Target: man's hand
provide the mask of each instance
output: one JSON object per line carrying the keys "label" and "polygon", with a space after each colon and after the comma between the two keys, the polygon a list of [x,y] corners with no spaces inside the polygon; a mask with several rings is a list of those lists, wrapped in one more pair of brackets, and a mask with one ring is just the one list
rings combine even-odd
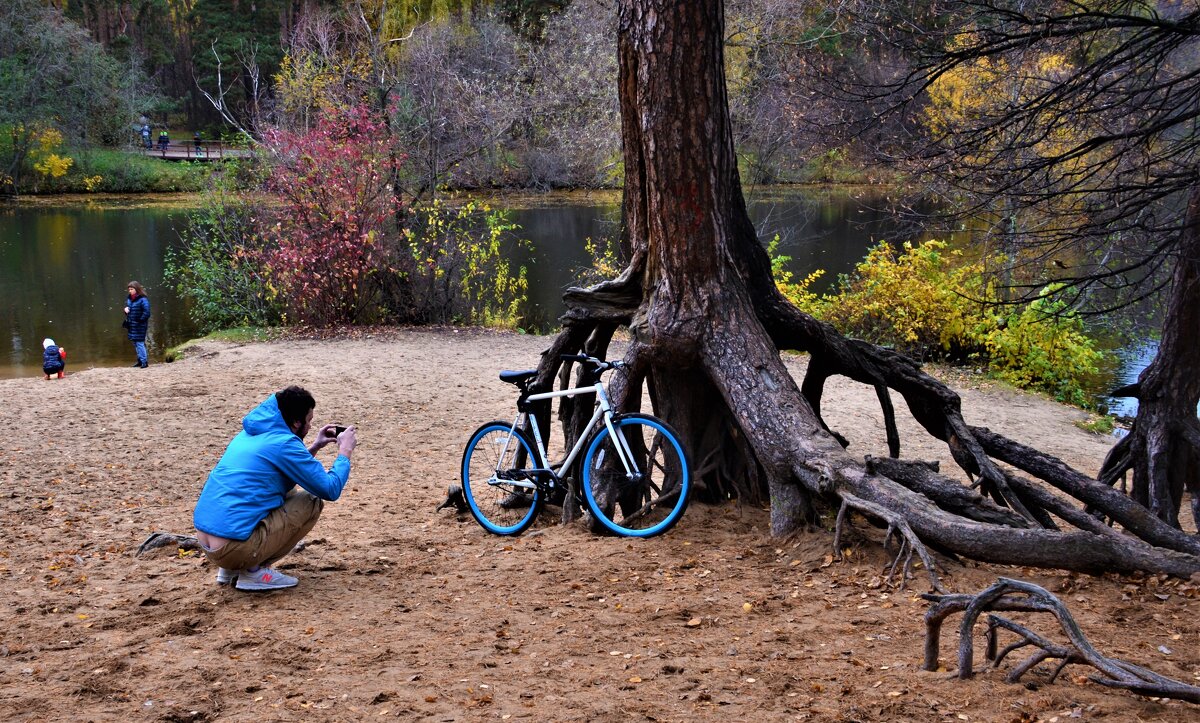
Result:
{"label": "man's hand", "polygon": [[337,440],[336,429],[336,424],[326,424],[320,430],[315,441],[321,447],[322,447]]}
{"label": "man's hand", "polygon": [[337,441],[336,428],[336,424],[326,424],[318,432],[312,444],[308,446],[309,452],[314,455],[322,448],[327,445]]}
{"label": "man's hand", "polygon": [[356,428],[353,426],[348,426],[344,432],[336,438],[338,443],[339,453],[345,457],[350,458],[352,452],[355,448],[357,443],[356,436]]}

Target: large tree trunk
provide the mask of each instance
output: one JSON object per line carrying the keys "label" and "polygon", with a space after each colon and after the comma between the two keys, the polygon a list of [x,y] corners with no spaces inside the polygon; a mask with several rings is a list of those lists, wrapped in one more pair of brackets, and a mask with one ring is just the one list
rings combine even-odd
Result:
{"label": "large tree trunk", "polygon": [[[721,0],[621,0],[619,7],[619,54],[625,173],[624,214],[631,261],[621,277],[586,290],[569,290],[563,331],[543,360],[539,382],[548,386],[559,372],[561,353],[606,348],[614,325],[627,325],[635,338],[625,358],[632,370],[627,384],[616,385],[615,402],[640,398],[643,383],[648,383],[655,411],[682,432],[697,469],[697,483],[714,495],[770,496],[772,531],[783,536],[815,521],[817,507],[840,508],[838,529],[848,509],[884,521],[901,543],[901,554],[919,554],[929,567],[925,544],[982,560],[1094,571],[1152,570],[1187,576],[1200,570],[1200,543],[1159,521],[1117,511],[1146,529],[1131,536],[1100,525],[1077,506],[994,463],[985,445],[1026,464],[1021,469],[1064,490],[1086,488],[1090,499],[1100,494],[1079,481],[1082,475],[1033,450],[1006,447],[1003,437],[978,434],[961,419],[958,397],[905,357],[846,338],[790,306],[773,285],[768,260],[746,212],[735,159],[723,72],[723,12]],[[905,463],[867,465],[850,457],[818,414],[824,378],[839,373],[873,386],[884,409],[893,456],[900,454],[888,389],[899,391],[924,429],[948,444],[957,462],[1011,513],[985,502],[956,482]],[[809,351],[813,360],[802,392],[780,359],[782,348]],[[562,417],[568,439],[578,434],[579,410],[569,408]],[[980,514],[964,513],[964,504],[980,506]],[[1074,525],[1079,531],[1059,531],[1060,525]]]}
{"label": "large tree trunk", "polygon": [[1200,423],[1197,419],[1197,405],[1200,401],[1200,357],[1193,346],[1200,337],[1200,188],[1194,188],[1191,195],[1176,259],[1160,345],[1154,360],[1140,375],[1137,384],[1117,391],[1120,395],[1138,397],[1139,407],[1135,422],[1129,434],[1110,452],[1099,478],[1110,485],[1131,469],[1133,473],[1132,496],[1164,521],[1176,527],[1184,489],[1191,493],[1194,524],[1200,531]]}

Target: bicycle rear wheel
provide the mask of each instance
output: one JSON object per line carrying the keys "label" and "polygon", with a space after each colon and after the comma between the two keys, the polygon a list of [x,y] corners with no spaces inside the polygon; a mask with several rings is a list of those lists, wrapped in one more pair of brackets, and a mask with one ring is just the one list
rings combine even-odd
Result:
{"label": "bicycle rear wheel", "polygon": [[[686,508],[690,494],[690,468],[678,436],[665,422],[649,415],[627,414],[613,420],[619,439],[615,439],[605,426],[593,438],[582,461],[582,487],[587,504],[596,520],[609,530],[621,536],[648,537],[664,533],[677,522]],[[623,438],[627,458],[635,468],[631,474],[618,455],[617,446]]]}
{"label": "bicycle rear wheel", "polygon": [[527,470],[536,465],[533,445],[521,430],[514,430],[508,422],[494,421],[483,425],[473,433],[467,444],[462,461],[462,486],[471,514],[484,529],[497,535],[516,535],[528,528],[534,522],[543,503],[542,495],[536,490],[515,485],[515,481],[532,482]]}

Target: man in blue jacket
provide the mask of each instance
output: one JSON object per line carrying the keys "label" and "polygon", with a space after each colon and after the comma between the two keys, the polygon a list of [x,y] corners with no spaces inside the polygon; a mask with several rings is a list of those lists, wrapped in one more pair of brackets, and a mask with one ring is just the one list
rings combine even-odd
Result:
{"label": "man in blue jacket", "polygon": [[[269,567],[288,553],[314,526],[323,510],[323,500],[333,501],[339,498],[350,473],[350,456],[356,445],[355,427],[350,426],[339,434],[334,424],[323,425],[312,445],[306,447],[303,440],[311,428],[315,400],[309,392],[298,386],[290,386],[270,396],[242,419],[243,431],[237,434],[206,481],[193,514],[197,537],[208,558],[218,565],[217,582],[222,585],[235,580],[236,589],[255,591],[288,588],[296,585],[298,581]],[[330,442],[338,445],[339,453],[329,471],[313,455]]]}

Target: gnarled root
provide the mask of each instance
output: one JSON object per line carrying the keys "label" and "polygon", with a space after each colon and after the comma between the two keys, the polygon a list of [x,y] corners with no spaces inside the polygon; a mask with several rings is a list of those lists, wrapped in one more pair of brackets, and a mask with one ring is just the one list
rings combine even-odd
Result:
{"label": "gnarled root", "polygon": [[184,550],[202,550],[200,544],[195,536],[177,534],[159,531],[154,531],[138,547],[133,555],[140,556],[147,551],[171,545]]}
{"label": "gnarled root", "polygon": [[[948,595],[926,594],[921,596],[934,603],[925,615],[926,630],[924,670],[937,670],[940,631],[944,620],[953,613],[962,612],[958,658],[958,677],[965,680],[973,675],[973,630],[980,614],[991,611],[1015,611],[1052,613],[1069,641],[1065,644],[1055,643],[1024,626],[995,615],[988,615],[987,657],[996,668],[1010,652],[1033,645],[1038,651],[1015,668],[1005,679],[1015,683],[1027,672],[1045,660],[1056,659],[1060,661],[1050,678],[1051,683],[1067,664],[1088,664],[1101,674],[1089,676],[1092,681],[1105,686],[1130,690],[1141,694],[1200,703],[1200,688],[1160,675],[1142,667],[1102,655],[1090,643],[1063,603],[1055,596],[1037,585],[1002,577],[997,582],[977,595],[957,594]],[[997,652],[997,633],[1002,629],[1015,633],[1020,639]]]}
{"label": "gnarled root", "polygon": [[932,558],[923,542],[902,517],[891,510],[845,492],[838,492],[842,502],[837,518],[834,537],[834,552],[840,560],[841,552],[840,541],[847,511],[851,509],[886,522],[888,527],[884,543],[885,548],[894,535],[899,541],[899,548],[886,576],[885,583],[891,584],[898,567],[901,571],[898,584],[902,588],[912,576],[911,573],[914,553],[919,558],[925,567],[930,579],[931,588],[939,592],[944,592]]}

